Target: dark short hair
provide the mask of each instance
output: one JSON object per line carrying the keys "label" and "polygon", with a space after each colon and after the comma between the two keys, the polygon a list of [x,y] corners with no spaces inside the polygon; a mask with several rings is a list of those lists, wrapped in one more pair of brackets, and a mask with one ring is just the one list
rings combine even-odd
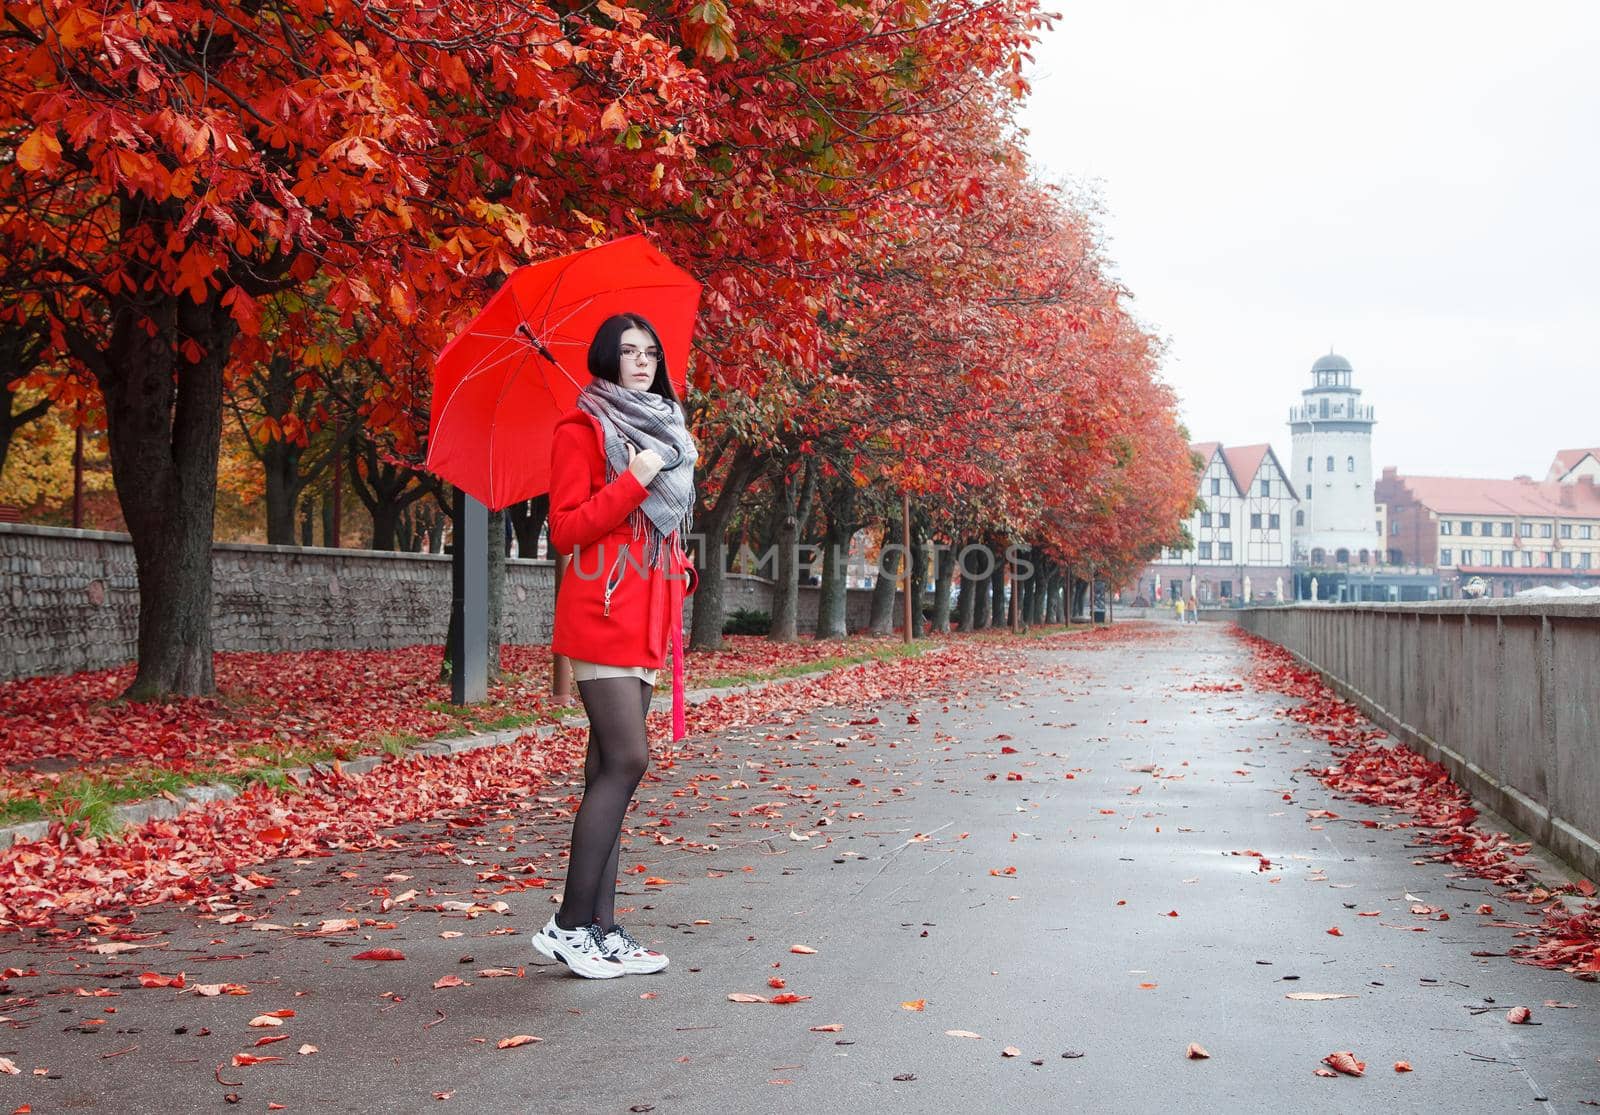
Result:
{"label": "dark short hair", "polygon": [[594,377],[620,384],[621,336],[629,329],[636,328],[648,333],[654,346],[663,353],[657,363],[655,378],[647,390],[681,406],[670,381],[665,353],[658,334],[649,321],[641,315],[625,313],[607,318],[598,328],[587,355],[588,370]]}

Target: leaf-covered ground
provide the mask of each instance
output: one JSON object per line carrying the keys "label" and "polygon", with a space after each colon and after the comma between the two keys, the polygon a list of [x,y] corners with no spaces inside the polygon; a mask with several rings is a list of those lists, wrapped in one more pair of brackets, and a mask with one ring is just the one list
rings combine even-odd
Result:
{"label": "leaf-covered ground", "polygon": [[[0,682],[0,797],[13,821],[46,815],[40,804],[53,799],[66,805],[102,790],[121,798],[147,796],[197,780],[265,774],[312,759],[342,757],[451,732],[549,718],[549,646],[507,645],[501,654],[505,679],[491,686],[487,701],[463,711],[450,705],[450,686],[439,678],[439,648],[423,644],[396,650],[217,654],[218,698],[134,704],[117,699],[134,677],[132,667]],[[844,641],[775,644],[757,636],[729,636],[722,651],[689,654],[685,673],[690,687],[775,676],[843,660],[901,654],[899,639],[856,636]]]}
{"label": "leaf-covered ground", "polygon": [[[220,901],[271,884],[261,865],[276,859],[384,846],[386,828],[486,800],[540,793],[551,770],[563,772],[579,759],[586,742],[586,729],[570,726],[540,740],[528,734],[514,743],[443,758],[395,758],[364,777],[347,776],[337,768],[304,784],[252,782],[239,796],[103,838],[57,823],[46,839],[0,851],[0,928],[51,926],[110,908],[173,901]],[[252,656],[265,673],[255,679],[281,711],[275,723],[317,723],[357,740],[355,723],[370,731],[448,723],[443,714],[408,705],[396,694],[409,691],[415,703],[432,700],[435,686],[418,676],[434,668],[432,655],[418,651],[326,656],[325,662],[299,662],[294,682],[284,680],[284,656]],[[936,690],[962,675],[995,668],[991,658],[1010,641],[1004,636],[953,640],[916,658],[889,656],[753,692],[733,693],[688,707],[686,747],[733,724],[750,722],[776,710],[878,700]],[[736,666],[771,673],[784,666],[823,660],[817,643],[783,647],[753,639],[712,657],[695,677],[723,676]],[[118,745],[106,739],[117,709],[102,705],[87,712],[105,753],[115,753]],[[238,724],[241,718],[206,720],[212,702],[184,702],[177,707],[201,724]],[[369,669],[386,662],[395,677],[391,687],[373,686]],[[653,778],[672,770],[679,753],[659,750]],[[180,751],[181,728],[173,728],[150,745]],[[664,714],[652,714],[652,732],[658,740],[668,734]],[[219,728],[214,749],[226,752],[235,737]],[[863,648],[852,640],[851,650],[884,650],[889,641],[877,640]]]}

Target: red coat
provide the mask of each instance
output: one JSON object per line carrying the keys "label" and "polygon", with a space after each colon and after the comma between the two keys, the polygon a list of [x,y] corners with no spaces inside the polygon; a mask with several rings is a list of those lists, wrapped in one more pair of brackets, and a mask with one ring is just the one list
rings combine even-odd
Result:
{"label": "red coat", "polygon": [[599,421],[575,408],[560,418],[553,432],[548,539],[555,552],[574,554],[559,587],[552,642],[553,653],[600,664],[657,668],[664,666],[673,626],[681,630],[684,597],[693,590],[694,571],[680,543],[667,546],[660,569],[646,566],[644,538],[635,539],[627,517],[646,499],[647,489],[627,470],[608,485],[605,481],[604,434]]}

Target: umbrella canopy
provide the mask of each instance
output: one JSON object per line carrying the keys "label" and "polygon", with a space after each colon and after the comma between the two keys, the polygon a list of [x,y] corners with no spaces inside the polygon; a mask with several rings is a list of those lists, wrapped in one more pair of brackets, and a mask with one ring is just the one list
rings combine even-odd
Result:
{"label": "umbrella canopy", "polygon": [[658,332],[672,385],[681,399],[701,286],[686,272],[672,264],[642,235],[633,235],[594,248],[523,267],[512,273],[472,322],[438,356],[434,368],[427,469],[496,510],[548,491],[552,434],[556,419],[575,404],[579,391],[590,381],[586,353],[599,325],[614,314],[631,313],[647,318]]}

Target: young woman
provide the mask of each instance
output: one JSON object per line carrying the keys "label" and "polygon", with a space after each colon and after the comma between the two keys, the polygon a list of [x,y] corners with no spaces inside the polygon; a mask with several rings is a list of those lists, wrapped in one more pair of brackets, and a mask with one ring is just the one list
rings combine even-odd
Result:
{"label": "young woman", "polygon": [[575,818],[566,884],[561,908],[535,936],[535,948],[591,979],[660,971],[669,964],[666,955],[643,947],[614,919],[620,828],[648,761],[646,719],[658,670],[663,667],[674,624],[681,632],[683,601],[693,572],[681,543],[693,508],[696,449],[670,381],[658,336],[646,319],[630,314],[610,318],[601,325],[587,354],[591,381],[580,394],[576,408],[558,420],[552,442],[549,536],[553,549],[573,555],[558,592],[552,650],[568,657],[590,725],[583,797]]}

